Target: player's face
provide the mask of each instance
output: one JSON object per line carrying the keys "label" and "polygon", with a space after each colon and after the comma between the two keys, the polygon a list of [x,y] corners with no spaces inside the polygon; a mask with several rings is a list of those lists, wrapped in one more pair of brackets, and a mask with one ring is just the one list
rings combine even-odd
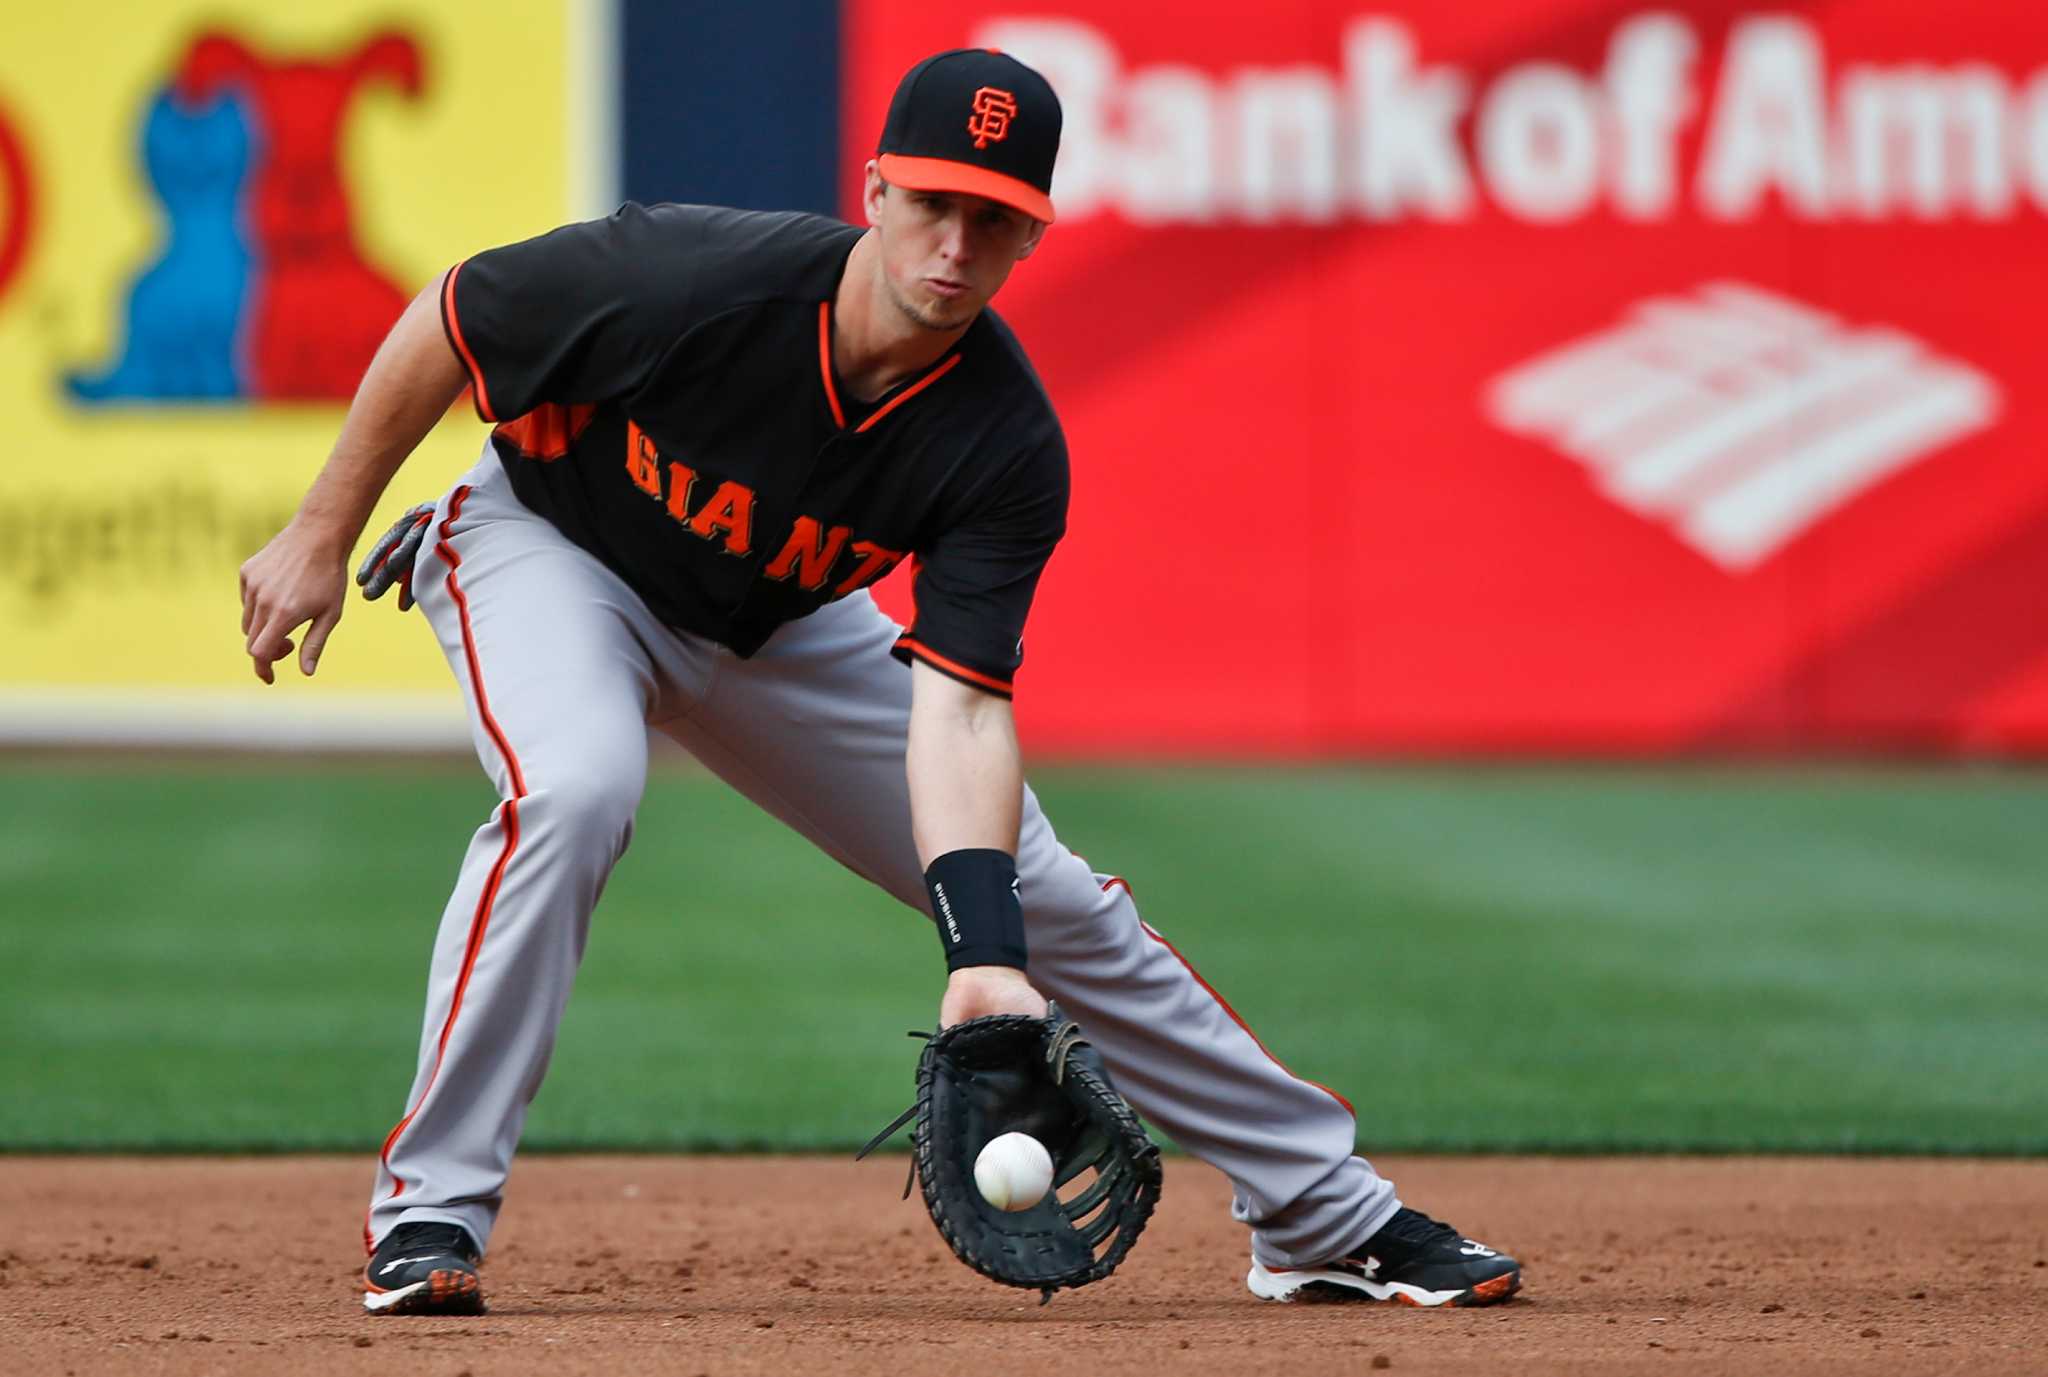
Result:
{"label": "player's face", "polygon": [[1034,250],[1046,226],[1014,209],[986,198],[960,193],[918,191],[884,184],[870,171],[868,205],[869,219],[880,232],[884,278],[897,308],[914,323],[933,330],[955,330],[969,323],[1003,285],[1014,265]]}

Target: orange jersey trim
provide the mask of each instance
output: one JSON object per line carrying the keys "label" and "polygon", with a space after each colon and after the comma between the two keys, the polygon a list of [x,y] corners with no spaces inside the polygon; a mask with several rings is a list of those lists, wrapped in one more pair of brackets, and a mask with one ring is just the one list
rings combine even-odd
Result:
{"label": "orange jersey trim", "polygon": [[858,426],[855,433],[861,433],[870,429],[888,414],[937,381],[960,363],[960,356],[956,354],[946,360],[920,380],[893,398]]}
{"label": "orange jersey trim", "polygon": [[441,304],[443,318],[450,339],[472,382],[476,409],[481,419],[495,424],[500,420],[491,407],[481,370],[463,335],[456,311],[454,293],[457,278],[466,260],[450,269],[444,281]]}
{"label": "orange jersey trim", "polygon": [[[834,384],[831,348],[831,301],[819,303],[819,364],[822,385],[835,426],[841,430],[847,429],[846,416]],[[891,412],[930,386],[959,364],[961,357],[957,353],[942,361],[923,377],[887,402],[855,428],[855,434],[866,432]]]}
{"label": "orange jersey trim", "polygon": [[1013,695],[1013,684],[971,669],[932,650],[906,634],[897,640],[896,647],[920,659],[949,676],[978,687],[985,688],[1005,697]]}
{"label": "orange jersey trim", "polygon": [[546,403],[513,420],[501,423],[494,433],[507,437],[526,457],[543,462],[550,462],[566,455],[588,425],[596,409],[592,404],[567,405]]}
{"label": "orange jersey trim", "polygon": [[837,395],[833,379],[830,328],[830,301],[820,302],[819,315],[819,354],[821,377],[825,394],[835,426],[843,431],[846,425],[844,413]]}
{"label": "orange jersey trim", "polygon": [[1054,222],[1055,212],[1051,197],[1027,182],[971,164],[942,159],[883,154],[878,158],[878,172],[886,182],[912,190],[957,192],[981,196],[1004,204],[1048,225]]}

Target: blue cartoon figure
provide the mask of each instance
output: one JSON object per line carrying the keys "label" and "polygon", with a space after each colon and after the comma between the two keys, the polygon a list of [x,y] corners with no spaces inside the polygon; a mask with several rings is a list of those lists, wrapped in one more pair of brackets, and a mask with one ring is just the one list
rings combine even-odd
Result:
{"label": "blue cartoon figure", "polygon": [[137,277],[128,295],[126,339],[118,362],[96,376],[73,372],[65,381],[72,396],[84,402],[229,400],[243,395],[244,367],[238,352],[238,330],[252,264],[242,225],[243,188],[254,153],[249,120],[236,93],[226,91],[202,106],[187,108],[168,88],[155,97],[144,123],[141,158],[168,222],[168,239],[159,257]]}

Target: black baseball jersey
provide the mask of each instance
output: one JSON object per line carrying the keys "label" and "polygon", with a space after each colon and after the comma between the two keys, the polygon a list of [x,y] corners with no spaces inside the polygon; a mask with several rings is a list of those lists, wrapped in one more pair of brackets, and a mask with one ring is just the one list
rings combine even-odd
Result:
{"label": "black baseball jersey", "polygon": [[849,396],[831,364],[831,303],[859,229],[826,217],[628,203],[614,215],[478,254],[450,270],[440,299],[444,326],[473,383],[477,413],[496,424],[492,442],[521,500],[618,573],[662,620],[751,656],[780,625],[873,583],[905,558],[913,559],[916,617],[894,651],[1006,698],[1022,656],[1022,628],[1043,566],[1064,531],[1068,494],[1067,451],[1050,403],[1013,334],[986,309],[938,363],[865,406]]}

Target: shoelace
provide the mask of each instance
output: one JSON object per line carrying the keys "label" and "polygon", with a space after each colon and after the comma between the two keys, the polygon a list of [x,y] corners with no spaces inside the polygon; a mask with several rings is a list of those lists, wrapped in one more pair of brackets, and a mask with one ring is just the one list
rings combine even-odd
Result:
{"label": "shoelace", "polygon": [[1360,1252],[1383,1250],[1388,1242],[1419,1252],[1434,1243],[1459,1241],[1462,1237],[1457,1230],[1421,1212],[1404,1207],[1377,1233]]}
{"label": "shoelace", "polygon": [[1404,1240],[1419,1243],[1434,1241],[1440,1238],[1459,1236],[1456,1229],[1417,1210],[1405,1208],[1397,1212],[1382,1231]]}
{"label": "shoelace", "polygon": [[397,1225],[384,1242],[380,1251],[421,1248],[444,1249],[466,1257],[471,1254],[472,1248],[466,1231],[458,1226],[432,1222],[416,1222]]}

